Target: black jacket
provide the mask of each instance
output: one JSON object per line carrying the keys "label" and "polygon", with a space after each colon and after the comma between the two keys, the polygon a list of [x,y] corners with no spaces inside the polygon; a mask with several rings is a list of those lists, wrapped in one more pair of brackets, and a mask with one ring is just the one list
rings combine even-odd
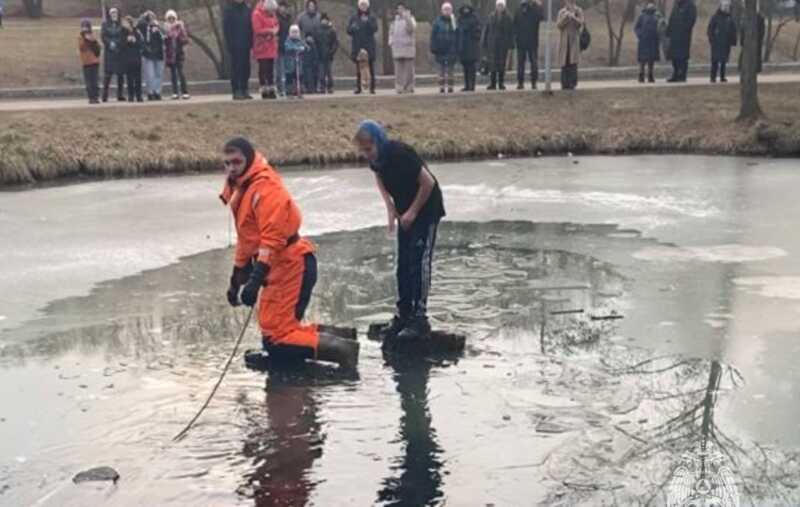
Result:
{"label": "black jacket", "polygon": [[712,61],[726,62],[729,60],[731,47],[736,46],[737,42],[737,28],[735,23],[731,14],[719,9],[712,17],[708,26],[707,33],[711,50],[711,55]]}
{"label": "black jacket", "polygon": [[543,15],[541,7],[536,3],[524,0],[520,5],[514,17],[514,31],[516,46],[519,49],[525,49],[537,51],[539,42],[539,30]]}
{"label": "black jacket", "polygon": [[696,7],[693,0],[678,0],[672,10],[667,28],[666,35],[669,39],[669,59],[689,59],[690,57],[692,38],[692,32],[696,21],[697,13]]}
{"label": "black jacket", "polygon": [[227,48],[230,53],[240,53],[248,51],[252,48],[253,35],[252,26],[252,12],[246,3],[240,3],[230,2],[223,12],[223,28],[225,41]]}
{"label": "black jacket", "polygon": [[[143,40],[140,32],[136,29],[129,31],[123,27],[122,32],[122,60],[126,69],[133,69],[141,67],[142,50],[143,46]],[[135,41],[130,41],[128,37],[132,35],[134,37]]]}
{"label": "black jacket", "polygon": [[481,23],[473,8],[468,5],[464,5],[459,10],[457,33],[457,49],[460,62],[473,63],[480,60]]}
{"label": "black jacket", "polygon": [[378,30],[378,26],[377,19],[367,11],[367,20],[361,20],[362,13],[358,12],[349,19],[347,33],[352,39],[351,57],[353,61],[356,61],[359,51],[364,49],[368,52],[370,61],[374,61],[376,57],[376,42],[375,35]]}
{"label": "black jacket", "polygon": [[119,22],[112,22],[110,19],[102,24],[101,33],[102,42],[105,50],[104,57],[104,71],[106,75],[118,74],[124,72],[124,63],[122,57],[122,28]]}
{"label": "black jacket", "polygon": [[[160,28],[156,25],[151,25],[145,22],[138,24],[137,28],[143,40],[142,51],[142,57],[152,60],[164,60],[164,37]],[[155,26],[155,30],[151,29]]]}
{"label": "black jacket", "polygon": [[337,32],[333,26],[323,24],[317,31],[316,39],[319,58],[325,61],[332,61],[338,49],[339,45]]}

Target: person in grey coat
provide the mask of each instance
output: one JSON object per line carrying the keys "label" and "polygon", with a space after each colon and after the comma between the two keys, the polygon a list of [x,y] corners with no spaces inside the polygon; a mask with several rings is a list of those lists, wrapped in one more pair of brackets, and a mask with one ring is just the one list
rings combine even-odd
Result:
{"label": "person in grey coat", "polygon": [[710,79],[712,83],[716,83],[718,72],[721,83],[727,82],[726,75],[726,67],[730,57],[731,48],[737,44],[737,29],[736,24],[731,14],[731,6],[729,0],[723,0],[718,11],[712,16],[707,29],[707,33],[711,50],[711,60],[712,62]]}
{"label": "person in grey coat", "polygon": [[506,90],[504,82],[506,66],[509,52],[514,46],[513,21],[506,9],[506,0],[496,0],[496,7],[489,19],[483,32],[482,47],[490,74],[490,81],[489,90]]}
{"label": "person in grey coat", "polygon": [[398,94],[414,93],[415,81],[416,35],[417,23],[411,12],[403,2],[397,4],[396,14],[389,31],[389,45],[392,50],[395,72],[395,87]]}

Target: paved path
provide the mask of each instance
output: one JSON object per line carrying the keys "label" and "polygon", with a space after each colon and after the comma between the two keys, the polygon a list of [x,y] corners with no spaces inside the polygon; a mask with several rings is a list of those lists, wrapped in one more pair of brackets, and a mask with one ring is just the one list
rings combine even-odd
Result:
{"label": "paved path", "polygon": [[[133,104],[113,102],[106,104],[90,106],[85,99],[50,99],[0,102],[0,112],[91,108],[131,107],[182,106],[194,104],[231,102],[230,95],[206,95],[196,96],[187,101],[178,101],[166,100],[162,102],[146,102],[142,104]],[[608,80],[586,81],[580,83],[578,92],[584,90],[653,87],[700,86],[704,85],[711,86],[707,78],[690,78],[686,84],[670,84],[662,80],[654,84],[643,85],[633,80]],[[773,74],[759,76],[759,83],[784,83],[788,82],[800,84],[800,74]],[[314,95],[306,96],[304,100],[331,100],[337,98],[346,98],[355,99],[363,97],[354,95],[348,90],[344,90],[334,95]],[[434,87],[418,88],[416,95],[438,95],[438,88]],[[377,96],[396,96],[393,90],[378,90]],[[738,77],[732,77],[727,85],[718,84],[714,86],[735,86],[738,82]],[[559,91],[559,83],[554,83],[553,90]],[[521,93],[516,91],[512,84],[508,92]],[[478,93],[488,93],[482,86]]]}

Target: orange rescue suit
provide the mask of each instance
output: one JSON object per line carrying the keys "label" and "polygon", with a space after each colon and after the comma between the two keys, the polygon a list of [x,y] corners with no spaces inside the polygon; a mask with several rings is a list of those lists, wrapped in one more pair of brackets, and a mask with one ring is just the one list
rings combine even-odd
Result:
{"label": "orange rescue suit", "polygon": [[234,183],[228,182],[220,197],[225,204],[230,206],[236,224],[237,242],[234,262],[237,267],[244,267],[253,260],[266,263],[270,267],[265,286],[260,293],[259,320],[264,339],[273,345],[292,345],[312,348],[316,354],[318,343],[317,325],[305,325],[296,318],[296,309],[300,295],[305,266],[305,255],[315,253],[315,244],[299,236],[302,217],[299,209],[286,189],[279,174],[272,168],[261,153],[256,152],[254,162]]}

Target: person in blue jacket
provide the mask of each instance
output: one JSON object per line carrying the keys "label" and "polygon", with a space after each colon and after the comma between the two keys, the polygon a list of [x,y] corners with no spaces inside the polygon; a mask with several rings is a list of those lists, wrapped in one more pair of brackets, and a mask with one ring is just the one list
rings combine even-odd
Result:
{"label": "person in blue jacket", "polygon": [[454,77],[453,72],[458,55],[457,34],[457,23],[453,11],[452,3],[446,2],[441,6],[441,14],[434,22],[432,26],[430,45],[431,50],[439,67],[439,77],[440,93],[453,93],[454,81]]}

